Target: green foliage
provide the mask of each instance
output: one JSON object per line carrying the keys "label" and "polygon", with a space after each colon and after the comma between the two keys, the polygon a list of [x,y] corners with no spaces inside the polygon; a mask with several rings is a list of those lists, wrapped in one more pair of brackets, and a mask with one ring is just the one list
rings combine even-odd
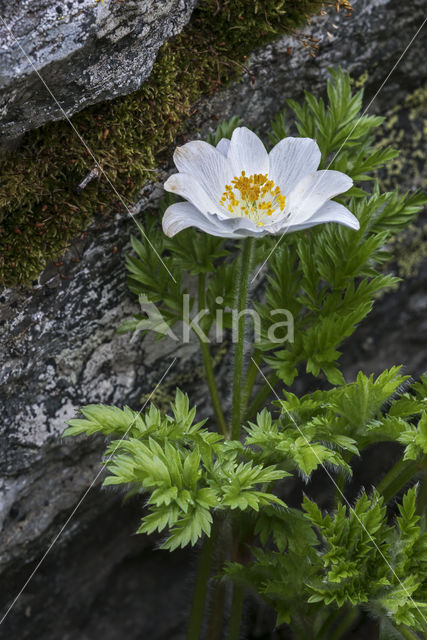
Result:
{"label": "green foliage", "polygon": [[194,543],[204,534],[210,535],[213,511],[252,510],[258,512],[261,507],[271,504],[284,505],[278,497],[262,488],[265,484],[273,483],[289,474],[284,471],[276,469],[274,465],[264,466],[245,461],[236,449],[221,436],[203,428],[206,421],[194,423],[196,410],[189,408],[188,397],[177,389],[175,400],[171,407],[173,415],[164,415],[153,405],[143,413],[137,413],[126,407],[122,410],[104,405],[90,405],[80,410],[83,417],[70,420],[64,435],[70,435],[103,433],[113,439],[106,449],[106,464],[110,474],[104,481],[104,485],[124,485],[150,494],[147,503],[150,511],[143,518],[138,533],[169,532],[161,548],[172,550]]}
{"label": "green foliage", "polygon": [[[324,165],[349,173],[358,183],[370,181],[368,193],[357,185],[341,199],[361,222],[358,233],[339,225],[324,225],[288,236],[275,248],[276,238],[266,237],[256,243],[252,268],[263,263],[268,255],[266,285],[257,291],[254,305],[261,318],[261,340],[247,347],[254,359],[247,369],[242,391],[248,421],[243,425],[244,437],[231,439],[208,430],[206,421],[198,422],[186,396],[178,390],[170,414],[165,415],[153,406],[141,413],[102,405],[83,407],[81,417],[71,421],[67,435],[102,433],[112,439],[105,453],[109,474],[104,483],[147,495],[147,509],[138,532],[165,535],[162,547],[173,550],[212,535],[212,522],[223,528],[221,541],[233,537],[224,575],[255,590],[277,612],[277,624],[287,623],[292,637],[299,640],[343,638],[361,609],[378,620],[381,640],[414,638],[413,632],[426,633],[427,586],[426,582],[427,538],[422,514],[426,488],[410,485],[425,472],[427,455],[427,374],[415,383],[397,365],[376,376],[359,373],[354,381],[346,383],[339,368],[340,344],[352,334],[382,292],[398,285],[398,279],[385,271],[390,255],[386,243],[410,222],[427,200],[421,193],[381,192],[373,172],[396,156],[394,151],[373,147],[374,130],[382,119],[360,115],[363,93],[352,91],[349,76],[333,70],[327,89],[328,103],[307,93],[303,106],[291,102],[299,134],[317,137]],[[140,298],[142,313],[126,321],[120,330],[156,331],[161,338],[184,317],[182,295],[189,292],[189,309],[209,312],[200,324],[208,334],[218,311],[224,316],[224,326],[230,329],[240,265],[231,242],[189,229],[168,240],[153,221],[132,243],[133,253],[126,257],[130,290]],[[361,488],[353,505],[346,499],[346,483],[352,476],[356,458],[363,460],[367,447],[379,447],[389,441],[402,456],[370,493]],[[279,397],[273,385],[292,384],[302,367],[315,378],[325,377],[323,388],[300,397],[286,389]],[[203,360],[218,424],[215,378],[208,345],[204,345]],[[302,487],[320,501],[304,497],[300,510],[288,507],[282,499],[296,487],[292,501]],[[286,133],[284,110],[272,122],[271,144],[277,143]],[[230,136],[239,120],[234,118],[219,124],[211,142]],[[293,316],[292,340],[285,322],[278,328],[274,311],[287,309]],[[334,495],[317,494],[319,469],[324,468]],[[257,363],[269,365],[271,386],[260,377]],[[161,211],[175,200],[168,195],[161,204]],[[256,379],[264,385],[252,400]],[[327,512],[321,511],[325,504],[334,505]],[[270,410],[262,406],[270,398]]]}
{"label": "green foliage", "polygon": [[322,543],[320,554],[321,558],[322,572],[318,580],[311,580],[308,586],[312,594],[309,598],[309,602],[323,602],[327,605],[334,603],[341,607],[346,603],[353,605],[369,601],[374,593],[391,583],[386,577],[389,571],[386,558],[390,552],[389,531],[385,518],[386,510],[381,497],[374,496],[370,498],[364,493],[350,510],[341,504],[332,518],[329,514],[324,517],[315,503],[305,498],[302,505],[310,521],[320,532]]}
{"label": "green foliage", "polygon": [[[263,548],[252,547],[253,562],[246,566],[236,563],[227,565],[226,574],[256,589],[278,613],[277,624],[288,623],[297,638],[325,637],[337,610],[351,612],[354,607],[362,606],[380,621],[383,637],[407,638],[399,632],[402,627],[424,631],[427,606],[427,534],[423,532],[416,510],[416,486],[403,497],[396,526],[390,524],[383,496],[374,492],[372,496],[362,493],[354,506],[342,504],[340,495],[335,513],[323,515],[315,502],[305,498],[302,505],[307,518],[320,537],[316,537],[299,512],[267,507],[257,519],[253,528]],[[275,402],[282,412],[276,419],[264,409],[257,417],[257,422],[248,426],[245,444],[254,448],[254,460],[290,471],[295,469],[308,477],[320,464],[330,466],[330,479],[334,481],[334,469],[350,473],[353,456],[362,454],[366,447],[392,440],[406,445],[403,460],[417,459],[420,468],[425,467],[426,423],[426,377],[408,387],[408,376],[400,375],[398,367],[394,367],[375,378],[359,373],[355,382],[299,397],[286,391],[285,399]],[[303,619],[310,621],[310,635],[305,635]]]}
{"label": "green foliage", "polygon": [[[300,397],[287,392],[278,405],[282,412],[276,419],[264,409],[246,429],[247,435],[242,443],[229,441],[205,428],[205,421],[195,422],[196,408],[190,409],[188,397],[178,390],[169,415],[164,415],[153,405],[143,413],[101,405],[90,405],[81,409],[82,418],[72,419],[65,435],[102,433],[112,439],[104,454],[109,473],[104,485],[121,485],[136,492],[148,493],[147,509],[138,532],[150,534],[156,531],[166,535],[161,548],[172,550],[195,543],[204,535],[210,535],[213,518],[220,515],[248,512],[254,536],[259,536],[261,547],[252,548],[254,560],[250,565],[228,564],[226,574],[255,588],[278,611],[278,623],[298,624],[303,604],[315,630],[325,624],[325,609],[364,605],[386,625],[404,626],[421,630],[426,592],[427,535],[421,532],[419,518],[415,511],[416,488],[410,489],[403,499],[396,528],[388,524],[384,499],[376,493],[369,497],[364,492],[351,509],[339,504],[334,515],[323,515],[316,503],[305,497],[303,503],[304,515],[296,509],[289,509],[271,490],[277,482],[296,472],[308,478],[320,464],[351,473],[350,461],[363,447],[390,437],[383,429],[389,419],[401,421],[421,415],[419,431],[423,432],[425,421],[425,378],[398,394],[407,379],[394,367],[374,379],[360,373],[355,383]],[[394,438],[400,442],[401,436],[394,430]],[[418,442],[414,435],[411,446]],[[282,578],[292,575],[292,580]]]}
{"label": "green foliage", "polygon": [[[124,322],[118,330],[122,333],[135,330],[148,331],[156,330],[158,337],[162,338],[167,333],[167,329],[183,319],[184,310],[183,293],[189,296],[189,309],[193,309],[195,301],[189,292],[188,281],[183,282],[182,275],[186,271],[191,277],[215,273],[217,277],[210,282],[207,294],[207,303],[212,313],[211,324],[216,308],[225,308],[232,300],[233,276],[234,270],[232,265],[226,268],[222,261],[230,253],[223,245],[223,240],[207,234],[199,234],[193,229],[185,230],[172,240],[167,238],[153,222],[141,236],[141,241],[132,235],[131,242],[135,255],[126,255],[126,265],[129,273],[128,282],[130,290],[139,297],[143,310],[145,303],[156,305],[148,321],[145,314],[138,314]],[[223,296],[223,302],[220,306],[216,301],[218,296]],[[144,310],[150,315],[150,306]]]}
{"label": "green foliage", "polygon": [[[246,55],[256,47],[303,24],[309,15],[319,10],[323,4],[318,0],[270,0],[261,2],[202,0],[194,12],[190,24],[179,36],[165,43],[159,52],[150,77],[139,90],[129,95],[87,108],[73,116],[72,121],[117,190],[126,202],[134,202],[146,180],[153,178],[153,171],[166,156],[165,152],[184,131],[184,122],[192,112],[194,103],[202,94],[210,93],[239,74]],[[104,177],[93,180],[82,190],[76,189],[93,167],[93,162],[67,122],[50,123],[26,134],[22,145],[1,162],[2,186],[0,201],[0,282],[7,286],[28,283],[39,274],[49,260],[61,255],[76,235],[83,230],[91,219],[121,206]]]}
{"label": "green foliage", "polygon": [[[328,106],[322,98],[318,99],[311,93],[305,91],[305,102],[301,105],[292,100],[287,101],[297,118],[296,125],[299,135],[316,139],[322,152],[322,162],[319,168],[327,168],[343,171],[356,180],[369,180],[373,178],[367,174],[393,160],[398,154],[397,150],[373,148],[374,139],[373,132],[384,121],[382,117],[362,115],[363,89],[353,94],[348,75],[341,70],[330,68],[329,72],[333,80],[327,84]],[[354,189],[352,193],[361,193]]]}
{"label": "green foliage", "polygon": [[283,138],[287,137],[287,133],[285,117],[286,111],[282,110],[276,114],[271,123],[271,131],[269,134],[269,140],[272,146],[278,143]]}
{"label": "green foliage", "polygon": [[233,116],[228,120],[222,120],[218,125],[214,133],[210,133],[207,140],[208,143],[216,146],[222,138],[226,138],[231,139],[232,134],[235,128],[236,128],[242,124],[242,119],[238,116]]}
{"label": "green foliage", "polygon": [[417,601],[417,597],[426,598],[427,534],[422,534],[418,524],[419,518],[415,512],[416,489],[412,488],[404,497],[399,509],[401,514],[397,528],[390,527],[386,520],[386,511],[382,498],[374,494],[371,498],[363,493],[350,511],[341,505],[332,519],[329,515],[323,517],[315,504],[306,498],[302,505],[309,519],[321,534],[320,560],[323,570],[317,580],[311,579],[307,586],[311,594],[308,602],[322,602],[328,605],[334,603],[341,607],[345,602],[354,605],[371,601],[380,615],[391,617],[397,625],[403,624],[419,630],[425,628],[423,614],[427,605]]}
{"label": "green foliage", "polygon": [[280,415],[275,417],[265,409],[258,413],[255,422],[249,422],[245,444],[253,448],[253,460],[282,468],[288,471],[298,471],[306,480],[320,466],[326,466],[333,472],[340,470],[350,476],[352,472],[351,464],[354,456],[358,456],[369,446],[386,442],[394,442],[405,445],[403,460],[417,460],[422,467],[427,448],[426,430],[427,400],[423,393],[426,377],[419,383],[407,386],[408,376],[400,375],[398,366],[385,371],[376,378],[359,373],[355,382],[334,387],[328,390],[316,391],[300,398],[289,392],[284,392],[285,398],[274,402],[280,410]]}
{"label": "green foliage", "polygon": [[[277,614],[277,624],[288,623],[292,620],[298,620],[299,614],[306,605],[307,596],[305,582],[311,574],[315,575],[317,556],[316,548],[317,538],[309,521],[299,510],[291,509],[282,510],[269,507],[258,517],[255,530],[263,544],[268,540],[271,533],[275,544],[263,547],[253,546],[251,550],[253,561],[245,566],[237,562],[227,563],[224,571],[227,576],[258,592],[267,603],[273,606]],[[309,623],[305,629],[306,635],[309,627],[310,636],[301,634],[296,623],[295,627],[297,631],[296,638],[303,640],[316,637],[316,621],[313,615],[313,606],[309,608]]]}
{"label": "green foliage", "polygon": [[[415,192],[401,195],[395,191],[381,194],[372,172],[390,162],[397,155],[395,150],[374,148],[374,131],[382,122],[382,118],[361,115],[363,91],[352,93],[350,78],[340,70],[330,69],[331,79],[327,83],[328,104],[307,92],[304,104],[288,101],[296,116],[296,127],[300,135],[316,138],[322,153],[321,167],[339,170],[351,176],[354,181],[375,180],[371,194],[367,193],[358,186],[354,186],[340,198],[359,220],[361,229],[356,232],[341,225],[321,225],[301,234],[292,234],[282,240],[269,259],[269,272],[264,301],[255,306],[263,321],[263,340],[258,346],[264,353],[264,359],[287,385],[292,384],[300,365],[304,363],[307,372],[317,376],[322,372],[331,384],[342,384],[344,380],[337,364],[340,354],[339,345],[352,334],[357,326],[369,313],[378,294],[397,285],[399,279],[383,272],[383,265],[391,257],[385,248],[388,241],[411,221],[427,202],[426,194]],[[272,340],[268,333],[272,323],[272,312],[276,309],[288,309],[294,317],[294,341]],[[283,111],[273,122],[272,143],[277,142],[280,136],[286,135]],[[267,239],[263,255],[269,255],[271,240]]]}
{"label": "green foliage", "polygon": [[275,402],[282,412],[276,420],[265,409],[258,415],[256,424],[250,423],[248,443],[263,445],[263,455],[272,464],[279,464],[281,450],[289,456],[295,442],[300,453],[308,450],[309,465],[313,467],[309,473],[298,461],[299,452],[294,460],[299,470],[308,475],[321,463],[325,461],[351,472],[348,465],[353,455],[357,455],[369,446],[385,442],[396,442],[406,445],[404,459],[421,459],[426,449],[425,431],[427,406],[427,397],[420,397],[421,382],[407,387],[408,376],[399,375],[399,366],[385,371],[376,378],[359,373],[355,382],[312,393],[299,398],[290,392],[285,392],[285,399]]}
{"label": "green foliage", "polygon": [[[398,279],[388,274],[379,273],[374,267],[375,263],[380,264],[385,260],[383,245],[386,238],[385,234],[364,232],[363,225],[358,233],[335,224],[295,238],[290,237],[275,252],[270,260],[270,273],[265,295],[267,299],[256,307],[264,322],[263,342],[257,346],[265,352],[265,360],[274,368],[281,379],[287,384],[291,384],[297,373],[297,365],[305,361],[307,371],[317,376],[321,370],[332,384],[341,383],[343,379],[336,364],[340,354],[337,348],[355,329],[371,310],[376,294],[397,284]],[[269,320],[274,309],[289,309],[294,317],[294,342],[286,344],[286,350],[279,341],[274,342],[268,338]],[[352,210],[362,221],[373,208],[373,197],[357,204],[353,201],[349,204]]]}
{"label": "green foliage", "polygon": [[340,450],[358,453],[351,438],[331,433],[320,420],[304,421],[302,429],[298,424],[292,413],[285,411],[279,421],[273,421],[271,414],[265,408],[257,417],[257,423],[251,423],[246,429],[248,433],[246,443],[261,449],[259,455],[264,462],[274,459],[274,464],[283,464],[297,469],[307,477],[320,465],[328,464],[343,468],[351,474],[351,469],[341,455]]}
{"label": "green foliage", "polygon": [[404,460],[409,460],[411,459],[416,460],[420,455],[427,454],[427,412],[424,410],[417,426],[413,425],[405,424],[408,428],[400,433],[398,440],[403,444],[407,445],[405,449]]}
{"label": "green foliage", "polygon": [[[425,630],[426,592],[427,533],[422,533],[415,510],[416,492],[416,486],[407,492],[400,505],[396,528],[388,523],[383,499],[375,493],[370,496],[363,492],[352,508],[339,505],[334,515],[323,515],[316,503],[305,497],[302,504],[306,517],[294,509],[281,513],[270,507],[256,530],[265,546],[269,531],[273,530],[273,546],[253,549],[254,562],[245,566],[238,563],[228,564],[226,574],[256,589],[278,611],[278,624],[289,623],[298,638],[327,637],[328,625],[327,611],[330,615],[339,609],[361,605],[368,608],[383,625],[392,626],[397,638],[405,638],[397,631],[403,625],[412,629]],[[306,628],[300,629],[301,615],[309,621],[309,636]]]}

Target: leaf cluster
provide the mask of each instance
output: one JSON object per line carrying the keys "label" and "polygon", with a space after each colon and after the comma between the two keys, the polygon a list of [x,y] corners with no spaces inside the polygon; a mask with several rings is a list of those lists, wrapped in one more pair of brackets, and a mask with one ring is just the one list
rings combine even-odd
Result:
{"label": "leaf cluster", "polygon": [[[337,507],[335,512],[323,515],[317,504],[305,496],[302,505],[305,516],[299,511],[270,506],[255,515],[254,531],[261,543],[250,548],[254,559],[247,565],[230,563],[225,574],[252,587],[277,611],[279,624],[286,622],[293,630],[296,637],[326,637],[336,610],[341,616],[361,605],[379,620],[384,640],[389,637],[404,638],[400,633],[401,626],[425,631],[427,539],[416,509],[417,486],[412,487],[403,497],[395,525],[391,523],[386,510],[386,500],[393,496],[393,482],[383,481],[370,496],[363,492],[352,507],[344,497],[343,488],[335,480],[337,471],[346,476],[351,475],[353,458],[362,454],[367,447],[389,441],[404,445],[403,460],[396,465],[406,483],[405,468],[416,474],[409,464],[415,459],[419,469],[425,468],[427,377],[423,375],[418,383],[409,384],[408,376],[401,375],[397,366],[375,377],[359,373],[355,382],[299,397],[287,391],[276,403],[281,413],[275,418],[265,409],[258,414],[256,422],[248,424],[245,445],[252,448],[254,462],[301,474],[307,479],[320,466],[328,468],[331,482],[337,484]],[[311,636],[305,636],[303,620],[310,620]]]}
{"label": "leaf cluster", "polygon": [[[222,239],[206,234],[198,234],[192,229],[185,230],[172,240],[168,240],[153,220],[141,234],[140,240],[132,235],[131,240],[134,255],[126,255],[126,265],[129,273],[128,280],[129,289],[138,296],[144,313],[135,315],[124,321],[118,330],[121,333],[136,330],[144,332],[155,331],[160,339],[167,333],[165,323],[169,328],[184,319],[183,295],[187,293],[190,312],[195,305],[196,297],[193,292],[194,287],[190,288],[192,277],[202,277],[205,283],[208,275],[215,273],[217,277],[208,281],[206,302],[213,315],[208,321],[211,325],[217,307],[223,308],[232,303],[233,273],[233,264],[225,265],[223,259],[229,255],[229,251],[224,246]],[[150,309],[143,309],[144,302],[155,306],[155,315],[149,313]],[[220,306],[215,300],[222,295],[223,302]]]}
{"label": "leaf cluster", "polygon": [[[264,409],[257,417],[257,422],[248,428],[250,441],[263,446],[263,455],[271,462],[277,463],[277,450],[287,450],[291,442],[298,441],[300,450],[307,453],[310,472],[324,461],[341,467],[351,474],[349,463],[354,455],[358,455],[368,447],[385,442],[396,442],[404,445],[403,460],[416,460],[421,463],[427,451],[426,426],[427,402],[427,377],[423,375],[418,383],[409,384],[409,376],[400,375],[400,367],[392,367],[376,377],[359,372],[355,381],[325,390],[318,390],[310,394],[299,397],[289,392],[284,392],[285,398],[274,403],[280,408],[280,417],[275,419]],[[339,455],[324,451],[325,447],[336,449],[345,459],[341,460]],[[301,472],[309,474],[301,463],[297,466]]]}
{"label": "leaf cluster", "polygon": [[[392,525],[388,522],[383,498],[374,492],[370,497],[363,492],[353,506],[339,506],[333,515],[322,513],[316,503],[305,497],[302,505],[305,517],[298,510],[279,511],[269,506],[269,514],[275,511],[266,524],[260,520],[257,530],[264,545],[269,531],[273,530],[273,543],[263,548],[253,547],[254,562],[245,566],[238,563],[227,564],[226,575],[255,589],[278,612],[277,624],[288,623],[298,638],[327,638],[334,611],[348,611],[357,606],[366,607],[378,620],[383,631],[380,638],[392,637],[385,632],[391,627],[396,638],[407,638],[398,631],[403,627],[421,631],[427,629],[425,623],[427,587],[426,573],[427,553],[427,534],[422,531],[419,517],[416,513],[416,499],[417,487],[413,487],[403,496],[396,524]],[[310,620],[309,635],[301,622],[304,618]]]}
{"label": "leaf cluster", "polygon": [[164,415],[153,405],[143,413],[137,413],[128,408],[120,409],[103,405],[89,405],[80,410],[83,417],[70,420],[65,435],[102,433],[112,439],[105,452],[105,464],[109,473],[103,485],[124,485],[128,490],[148,492],[147,506],[149,511],[142,519],[138,533],[168,532],[161,548],[172,550],[190,544],[194,545],[203,534],[210,535],[213,512],[229,512],[251,510],[257,512],[266,505],[273,504],[283,505],[282,501],[263,487],[286,476],[286,472],[271,465],[258,465],[244,459],[234,447],[220,435],[203,428],[206,421],[194,422],[196,409],[190,409],[187,396],[177,389],[175,400],[171,405],[172,415]]}
{"label": "leaf cluster", "polygon": [[[332,385],[344,382],[338,363],[341,353],[338,348],[353,332],[370,311],[377,296],[382,292],[396,286],[400,280],[384,270],[382,265],[392,257],[387,250],[387,242],[407,225],[427,202],[426,195],[418,191],[400,195],[397,191],[381,193],[373,173],[396,157],[396,150],[374,146],[374,132],[384,119],[361,113],[363,91],[352,92],[350,77],[341,70],[331,70],[327,88],[328,103],[306,92],[304,103],[288,102],[296,117],[295,125],[300,135],[316,139],[322,154],[321,168],[335,169],[350,175],[355,182],[371,181],[371,191],[367,192],[355,186],[340,198],[359,220],[360,228],[358,232],[337,224],[321,225],[304,232],[280,238],[277,244],[266,239],[263,251],[270,259],[264,300],[255,307],[262,318],[263,340],[258,346],[264,353],[264,359],[287,385],[292,384],[302,364],[306,371],[317,377],[321,372]],[[276,309],[288,309],[293,315],[293,341],[282,331],[274,330],[273,314]],[[273,120],[271,138],[274,143],[286,135],[283,111]]]}
{"label": "leaf cluster", "polygon": [[336,469],[341,468],[351,474],[351,469],[341,453],[348,452],[359,454],[352,438],[333,432],[321,420],[305,420],[300,427],[296,419],[289,411],[284,411],[280,419],[274,420],[265,408],[257,417],[256,423],[250,423],[246,429],[248,434],[244,443],[253,446],[258,453],[259,458],[265,463],[274,460],[274,464],[282,465],[287,469],[292,470],[296,469],[307,479],[318,467],[326,464]]}

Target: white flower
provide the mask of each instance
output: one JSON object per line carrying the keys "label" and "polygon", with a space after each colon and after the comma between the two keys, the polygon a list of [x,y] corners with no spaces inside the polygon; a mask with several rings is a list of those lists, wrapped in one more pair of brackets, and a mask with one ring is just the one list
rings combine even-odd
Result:
{"label": "white flower", "polygon": [[177,148],[174,154],[174,161],[179,173],[172,175],[164,185],[166,190],[183,197],[187,201],[173,204],[165,211],[162,222],[164,233],[170,238],[185,228],[193,226],[211,235],[232,238],[278,234],[304,229],[321,223],[336,222],[357,230],[360,226],[357,218],[342,205],[330,199],[348,190],[353,184],[351,177],[338,171],[328,170],[317,171],[322,156],[316,141],[309,138],[284,138],[268,154],[260,139],[246,127],[240,127],[234,130],[231,140],[223,138],[216,147],[202,141],[193,141]]}

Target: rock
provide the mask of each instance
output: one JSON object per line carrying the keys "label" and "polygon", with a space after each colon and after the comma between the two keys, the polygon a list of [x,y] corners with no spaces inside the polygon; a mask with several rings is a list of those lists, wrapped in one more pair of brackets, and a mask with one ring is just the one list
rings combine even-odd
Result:
{"label": "rock", "polygon": [[[127,289],[123,257],[136,226],[128,216],[116,214],[104,220],[102,231],[94,223],[86,236],[77,240],[60,267],[51,264],[31,289],[4,290],[0,295],[0,380],[0,445],[2,538],[0,542],[1,606],[5,612],[41,559],[42,563],[3,623],[4,635],[12,640],[66,638],[70,640],[114,640],[125,636],[130,640],[146,636],[154,640],[183,638],[183,621],[187,614],[194,556],[192,550],[171,556],[162,552],[150,553],[155,541],[129,535],[137,528],[142,505],[137,498],[122,508],[120,494],[99,489],[102,440],[84,438],[60,440],[65,421],[84,403],[101,402],[140,407],[140,396],[150,394],[176,357],[154,398],[161,404],[178,383],[189,389],[192,399],[204,414],[204,389],[191,374],[198,367],[195,345],[157,342],[147,338],[129,343],[129,336],[114,333],[118,325],[138,308]],[[313,19],[308,31],[319,39],[319,53],[314,60],[295,39],[287,36],[255,53],[248,62],[249,75],[198,105],[198,115],[189,124],[188,138],[207,135],[219,118],[240,114],[246,123],[265,133],[272,116],[283,106],[286,98],[300,98],[304,89],[318,93],[324,90],[328,66],[339,64],[357,76],[367,75],[367,104],[375,94],[422,22],[424,2],[403,3],[399,0],[357,0],[353,18],[332,13]],[[415,377],[427,369],[427,353],[419,347],[425,331],[426,267],[424,262],[402,287],[378,300],[372,313],[345,347],[343,360],[349,380],[360,367],[369,374],[399,362]],[[395,117],[397,128],[392,129],[404,149],[417,117],[412,111],[415,95],[423,109],[427,68],[418,63],[426,58],[426,39],[417,37],[368,110]],[[158,185],[148,184],[136,209],[145,212],[159,196]],[[402,191],[422,183],[414,168],[398,174]],[[228,363],[226,357],[219,368],[220,392],[228,397]],[[74,98],[74,84],[63,90],[69,100]],[[420,139],[417,146],[425,156],[426,139]]]}
{"label": "rock", "polygon": [[10,146],[25,131],[39,126],[50,120],[62,119],[65,114],[69,116],[89,105],[135,91],[150,73],[159,48],[166,40],[179,33],[188,21],[197,0],[105,0],[101,3],[94,0],[73,0],[53,2],[49,0],[24,0],[18,4],[0,0],[0,125],[0,137],[3,147]]}

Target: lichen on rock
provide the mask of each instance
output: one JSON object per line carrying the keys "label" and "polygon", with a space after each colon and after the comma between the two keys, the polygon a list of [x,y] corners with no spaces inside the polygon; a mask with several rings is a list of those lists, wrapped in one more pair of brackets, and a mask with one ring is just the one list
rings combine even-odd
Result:
{"label": "lichen on rock", "polygon": [[123,2],[108,0],[102,3],[91,0],[73,0],[53,2],[42,0],[24,0],[19,3],[0,2],[2,21],[0,25],[0,60],[1,64],[0,85],[0,146],[14,138],[49,121],[64,118],[64,112],[69,116],[89,105],[135,91],[149,75],[159,49],[164,42],[180,32],[189,19],[197,0],[162,0],[127,0]]}

